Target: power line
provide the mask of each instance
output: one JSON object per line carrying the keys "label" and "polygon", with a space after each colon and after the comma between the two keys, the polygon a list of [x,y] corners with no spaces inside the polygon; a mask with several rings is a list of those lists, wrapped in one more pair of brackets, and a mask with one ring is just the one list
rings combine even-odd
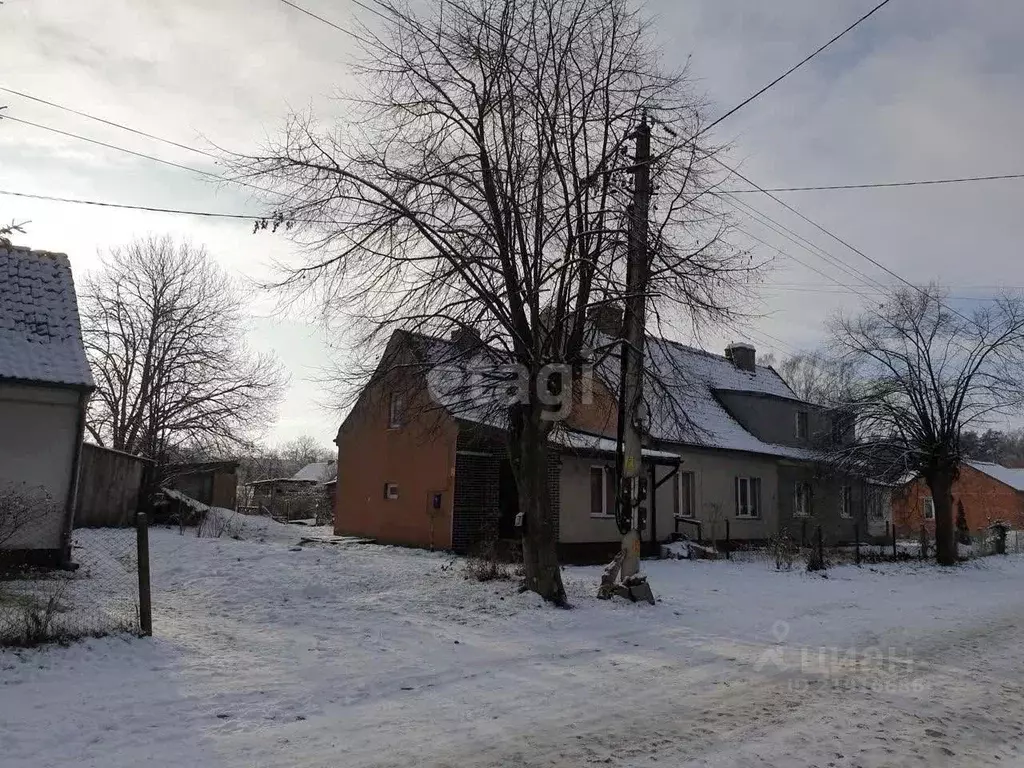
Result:
{"label": "power line", "polygon": [[1024,173],[1005,174],[907,181],[813,186],[752,188],[744,189],[728,190],[729,193],[738,194],[768,192],[794,192],[891,188],[968,183],[1004,180],[1024,179]]}
{"label": "power line", "polygon": [[[45,99],[6,87],[0,86],[0,92],[4,92],[79,116],[102,124],[122,130],[181,149],[200,154],[218,160],[219,158],[214,154],[196,147],[187,145],[109,120]],[[5,117],[4,119],[16,120],[16,118]]]}
{"label": "power line", "polygon": [[846,28],[792,67],[725,113],[697,133],[692,139],[696,139],[760,96],[810,61],[889,3],[892,0],[884,0]]}
{"label": "power line", "polygon": [[121,152],[179,169],[206,176],[222,181],[229,180],[217,174],[170,161],[120,146],[111,144],[95,139],[12,116],[4,115],[1,120],[15,122],[58,134],[67,137],[76,139]]}
{"label": "power line", "polygon": [[255,215],[163,208],[159,207],[116,203],[84,199],[53,196],[5,190],[0,190],[0,195],[5,195],[47,201],[120,209],[124,209],[212,218],[220,218],[255,221],[266,217]]}
{"label": "power line", "polygon": [[[307,16],[319,21],[365,44],[370,44],[365,38],[338,24],[305,8],[290,0],[280,0],[280,2],[289,7],[302,13]],[[366,8],[366,6],[357,2],[356,4]],[[374,11],[378,15],[382,15],[378,12]]]}

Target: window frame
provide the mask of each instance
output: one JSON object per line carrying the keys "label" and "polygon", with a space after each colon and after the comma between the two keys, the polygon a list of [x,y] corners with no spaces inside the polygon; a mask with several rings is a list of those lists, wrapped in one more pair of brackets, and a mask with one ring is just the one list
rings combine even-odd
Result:
{"label": "window frame", "polygon": [[398,429],[404,426],[403,415],[404,417],[404,397],[398,393],[393,392],[389,394],[388,409],[388,429]]}
{"label": "window frame", "polygon": [[384,500],[397,500],[400,498],[399,491],[399,484],[395,482],[388,482],[386,481],[384,485]]}
{"label": "window frame", "polygon": [[[761,519],[761,478],[757,476],[736,476],[734,480],[735,486],[735,517],[743,519]],[[744,486],[746,490],[746,503],[741,505],[741,490]]]}
{"label": "window frame", "polygon": [[[588,477],[590,492],[590,517],[594,519],[614,519],[615,515],[614,483],[613,468],[603,464],[597,464],[589,466]],[[593,480],[595,470],[600,470],[602,477],[602,485],[601,489],[602,513],[595,513],[593,501],[594,484]]]}
{"label": "window frame", "polygon": [[805,410],[797,410],[795,413],[795,437],[799,440],[805,440],[809,438],[809,411]]}
{"label": "window frame", "polygon": [[[683,519],[696,519],[696,507],[695,474],[693,471],[686,471],[678,470],[677,474],[675,486],[676,493],[674,514]],[[684,474],[689,477],[689,492],[688,504],[689,514],[682,514],[683,504],[683,489],[682,487]]]}
{"label": "window frame", "polygon": [[853,515],[853,509],[852,486],[848,485],[840,485],[840,492],[839,517],[842,519],[852,519]]}
{"label": "window frame", "polygon": [[934,497],[930,496],[924,496],[922,500],[922,507],[923,519],[927,521],[935,519],[935,512]]}
{"label": "window frame", "polygon": [[813,515],[812,506],[813,493],[811,483],[804,481],[797,481],[794,485],[794,494],[793,517],[802,518],[808,518]]}

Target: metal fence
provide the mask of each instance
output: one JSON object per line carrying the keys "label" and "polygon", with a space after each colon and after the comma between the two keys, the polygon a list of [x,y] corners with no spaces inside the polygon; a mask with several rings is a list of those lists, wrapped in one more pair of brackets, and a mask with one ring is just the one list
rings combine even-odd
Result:
{"label": "metal fence", "polygon": [[85,637],[124,633],[143,634],[143,619],[140,613],[139,536],[136,528],[77,529],[73,534],[72,561],[78,567],[73,570],[26,568],[0,573],[0,646],[22,646],[54,641],[60,642]]}

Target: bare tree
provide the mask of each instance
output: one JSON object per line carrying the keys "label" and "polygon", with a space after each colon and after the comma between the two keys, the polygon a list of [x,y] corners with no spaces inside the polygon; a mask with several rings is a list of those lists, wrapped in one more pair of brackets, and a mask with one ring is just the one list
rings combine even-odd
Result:
{"label": "bare tree", "polygon": [[303,435],[288,442],[282,446],[280,453],[282,459],[295,467],[295,471],[310,463],[330,461],[335,458],[335,452],[309,435]]}
{"label": "bare tree", "polygon": [[834,405],[848,400],[852,384],[853,365],[848,361],[834,358],[821,351],[811,351],[798,353],[784,359],[777,364],[772,363],[781,377],[800,399],[821,405]]}
{"label": "bare tree", "polygon": [[945,566],[956,562],[952,490],[961,459],[961,432],[965,427],[982,424],[995,417],[1019,411],[1024,403],[1024,389],[1020,384],[1024,370],[1024,301],[1010,296],[963,314],[948,307],[945,294],[933,286],[926,289],[897,291],[883,305],[854,318],[839,318],[835,324],[835,342],[843,362],[851,366],[854,381],[851,402],[857,417],[856,439],[841,449],[841,459],[851,466],[870,469],[893,479],[909,471],[921,474],[931,490],[935,509],[936,560]]}
{"label": "bare tree", "polygon": [[[711,149],[690,140],[702,126],[702,103],[692,95],[684,74],[661,71],[648,26],[627,0],[443,0],[415,10],[393,0],[370,0],[376,29],[362,28],[364,56],[355,67],[369,97],[349,99],[347,122],[323,128],[310,116],[292,115],[282,136],[257,156],[234,157],[238,176],[274,188],[288,205],[275,216],[297,225],[290,231],[312,249],[312,259],[284,275],[282,286],[319,303],[328,317],[343,316],[350,328],[360,319],[358,347],[375,350],[395,328],[437,336],[459,329],[476,335],[496,359],[515,365],[522,386],[516,402],[502,409],[522,516],[525,586],[557,604],[566,603],[556,553],[555,527],[547,488],[548,438],[557,421],[549,393],[576,384],[592,352],[587,318],[593,310],[621,305],[624,298],[626,231],[629,214],[630,141],[646,116],[657,122],[652,173],[656,186],[648,249],[650,260],[649,305],[653,324],[702,321],[728,315],[726,297],[748,273],[750,261],[723,242],[728,227],[712,195]],[[551,376],[552,363],[569,372]]]}
{"label": "bare tree", "polygon": [[99,387],[89,406],[88,431],[100,444],[150,457],[163,464],[169,456],[200,448],[205,452],[230,450],[269,425],[284,384],[283,372],[272,356],[252,353],[244,344],[243,299],[225,273],[215,266],[203,248],[165,238],[144,239],[110,251],[98,272],[86,278],[82,303],[82,321],[87,353]]}

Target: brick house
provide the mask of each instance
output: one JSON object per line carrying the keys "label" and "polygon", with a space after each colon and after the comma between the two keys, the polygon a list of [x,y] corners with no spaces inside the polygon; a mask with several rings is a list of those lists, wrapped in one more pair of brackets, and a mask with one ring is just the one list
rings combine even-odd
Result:
{"label": "brick house", "polygon": [[[954,521],[962,505],[968,527],[972,533],[980,531],[997,521],[1005,522],[1018,529],[1024,528],[1024,469],[1009,468],[993,463],[970,461],[961,464],[958,478],[952,488]],[[917,477],[909,482],[893,496],[893,519],[898,535],[908,537],[916,536],[923,525],[934,536],[934,504],[930,490],[923,478]]]}
{"label": "brick house", "polygon": [[[650,495],[645,544],[649,550],[678,530],[721,541],[728,518],[733,541],[761,542],[785,528],[797,539],[821,525],[830,541],[852,541],[858,524],[863,538],[884,533],[890,505],[867,483],[836,477],[821,466],[814,440],[834,429],[829,412],[798,399],[772,367],[756,366],[753,347],[733,344],[723,357],[660,339],[650,339],[648,365],[673,392],[650,398],[650,440],[644,454],[644,473],[656,491]],[[335,532],[368,537],[388,543],[466,551],[482,539],[513,537],[517,499],[500,416],[480,407],[478,400],[453,398],[450,383],[466,371],[495,366],[477,338],[444,340],[398,331],[392,336],[377,370],[339,430]],[[615,364],[596,371],[586,399],[581,394],[551,439],[549,485],[562,557],[568,561],[600,560],[618,548],[620,537],[613,514],[616,414]]]}

